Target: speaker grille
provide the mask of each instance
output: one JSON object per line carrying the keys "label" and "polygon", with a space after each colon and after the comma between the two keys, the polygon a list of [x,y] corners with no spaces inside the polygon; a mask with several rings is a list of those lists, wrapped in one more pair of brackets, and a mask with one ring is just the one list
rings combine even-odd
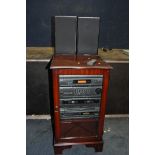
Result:
{"label": "speaker grille", "polygon": [[55,16],[55,54],[75,54],[76,52],[76,37],[77,21],[77,17],[75,16]]}
{"label": "speaker grille", "polygon": [[99,29],[99,22],[100,18],[98,17],[78,17],[78,45],[77,49],[78,49],[77,53],[80,54],[97,54],[98,43]]}

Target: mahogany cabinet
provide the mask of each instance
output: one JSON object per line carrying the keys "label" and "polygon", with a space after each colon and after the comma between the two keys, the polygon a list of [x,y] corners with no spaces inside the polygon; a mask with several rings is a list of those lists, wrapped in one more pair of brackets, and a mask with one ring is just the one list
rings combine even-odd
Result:
{"label": "mahogany cabinet", "polygon": [[[103,145],[102,134],[103,136],[104,121],[106,105],[108,85],[109,81],[109,77],[111,66],[101,60],[100,57],[96,56],[72,56],[58,55],[53,57],[50,68],[52,71],[53,88],[54,108],[54,146],[55,154],[62,154],[63,149],[69,148],[73,146],[73,145],[84,144],[88,147],[94,147],[96,152],[98,152],[102,151]],[[98,117],[94,118],[74,118],[73,120],[71,116],[69,119],[62,119],[61,117],[61,113],[60,108],[61,110],[60,97],[60,76],[64,75],[69,77],[74,75],[75,77],[80,75],[83,76],[97,76],[99,75],[103,77],[102,86],[101,98],[100,102],[99,111]],[[92,59],[96,59],[96,62],[92,65],[88,65],[87,62]],[[73,103],[73,107],[74,109],[74,105]]]}

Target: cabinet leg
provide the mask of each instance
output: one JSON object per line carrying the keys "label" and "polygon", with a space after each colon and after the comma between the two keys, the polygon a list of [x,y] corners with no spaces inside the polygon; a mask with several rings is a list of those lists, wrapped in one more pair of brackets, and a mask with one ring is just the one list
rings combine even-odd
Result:
{"label": "cabinet leg", "polygon": [[69,145],[67,146],[54,146],[54,149],[55,155],[61,155],[64,149],[71,148],[73,146]]}
{"label": "cabinet leg", "polygon": [[95,152],[102,152],[103,148],[103,144],[99,144],[94,147],[95,148]]}
{"label": "cabinet leg", "polygon": [[97,152],[102,152],[103,148],[103,143],[98,143],[100,144],[86,144],[87,147],[94,147],[96,153]]}
{"label": "cabinet leg", "polygon": [[54,147],[54,151],[55,155],[63,154],[62,153],[63,150],[59,147]]}

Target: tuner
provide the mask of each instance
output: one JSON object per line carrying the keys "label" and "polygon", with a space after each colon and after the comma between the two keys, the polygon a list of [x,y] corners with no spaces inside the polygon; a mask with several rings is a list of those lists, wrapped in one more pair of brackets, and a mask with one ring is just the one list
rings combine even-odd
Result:
{"label": "tuner", "polygon": [[98,89],[95,89],[96,94],[101,94],[102,89],[100,88],[96,88]]}

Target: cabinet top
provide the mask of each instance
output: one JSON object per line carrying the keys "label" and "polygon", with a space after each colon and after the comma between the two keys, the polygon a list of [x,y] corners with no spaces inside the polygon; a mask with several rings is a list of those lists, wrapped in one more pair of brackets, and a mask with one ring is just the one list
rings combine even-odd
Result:
{"label": "cabinet top", "polygon": [[52,57],[51,66],[50,64],[50,69],[68,68],[75,68],[79,69],[86,68],[90,68],[107,69],[112,69],[112,67],[108,64],[103,61],[98,55],[55,55]]}

